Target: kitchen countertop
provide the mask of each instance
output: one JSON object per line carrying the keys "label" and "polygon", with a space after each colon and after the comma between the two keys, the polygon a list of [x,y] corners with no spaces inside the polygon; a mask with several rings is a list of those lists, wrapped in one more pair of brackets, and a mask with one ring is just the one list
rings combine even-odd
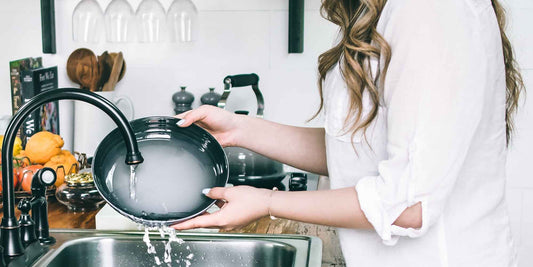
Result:
{"label": "kitchen countertop", "polygon": [[[345,266],[335,228],[304,223],[282,219],[272,220],[268,217],[265,217],[240,229],[229,231],[222,231],[220,232],[235,233],[277,234],[295,234],[317,236],[323,241],[323,252],[322,267],[339,266]],[[95,229],[95,217],[98,210],[83,212],[75,212],[69,211],[67,207],[58,202],[55,198],[50,198],[48,202],[49,222],[50,228],[75,229]],[[16,208],[16,215],[19,216],[20,212]]]}

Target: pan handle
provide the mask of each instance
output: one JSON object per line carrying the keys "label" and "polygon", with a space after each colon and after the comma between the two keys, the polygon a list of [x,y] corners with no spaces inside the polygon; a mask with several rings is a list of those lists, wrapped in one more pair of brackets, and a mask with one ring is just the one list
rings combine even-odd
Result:
{"label": "pan handle", "polygon": [[231,83],[232,88],[233,87],[242,87],[249,86],[258,85],[259,79],[258,75],[254,73],[250,73],[252,74],[243,74],[226,76],[224,79],[224,83],[228,82]]}
{"label": "pan handle", "polygon": [[258,86],[259,79],[258,74],[252,73],[250,74],[243,74],[226,76],[224,79],[224,91],[219,102],[218,103],[218,107],[224,109],[232,87],[240,87],[251,86],[256,96],[257,104],[257,112],[256,116],[262,119],[264,110],[264,99],[262,94]]}

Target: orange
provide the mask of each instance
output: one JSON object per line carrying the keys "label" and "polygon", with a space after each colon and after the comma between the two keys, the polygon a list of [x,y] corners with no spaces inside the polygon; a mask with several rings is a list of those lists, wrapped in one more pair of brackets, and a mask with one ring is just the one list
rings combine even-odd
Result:
{"label": "orange", "polygon": [[44,164],[50,160],[54,156],[60,153],[64,142],[61,136],[45,131],[42,131],[35,134],[31,137],[26,145],[25,152],[30,159],[33,164]]}

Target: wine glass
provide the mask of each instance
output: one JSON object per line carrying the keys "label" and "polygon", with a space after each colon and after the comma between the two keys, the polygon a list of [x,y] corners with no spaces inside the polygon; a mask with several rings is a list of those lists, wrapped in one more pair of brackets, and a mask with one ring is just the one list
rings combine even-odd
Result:
{"label": "wine glass", "polygon": [[99,42],[103,28],[103,13],[101,8],[99,4],[94,0],[81,0],[75,8],[72,17],[72,26],[73,40],[77,42],[95,43]]}
{"label": "wine glass", "polygon": [[168,11],[167,15],[167,19],[170,31],[170,36],[172,41],[177,42],[188,42],[195,41],[197,36],[198,24],[198,12],[196,7],[191,0],[174,0],[171,5]]}
{"label": "wine glass", "polygon": [[165,10],[161,4],[158,0],[143,0],[139,5],[136,12],[136,16],[138,31],[139,42],[158,42],[163,41],[166,29],[165,20],[166,19]]}
{"label": "wine glass", "polygon": [[132,32],[134,20],[134,13],[133,9],[127,0],[112,0],[112,2],[107,6],[104,17],[105,17],[106,35],[107,41],[116,43],[120,42],[124,42],[133,41]]}

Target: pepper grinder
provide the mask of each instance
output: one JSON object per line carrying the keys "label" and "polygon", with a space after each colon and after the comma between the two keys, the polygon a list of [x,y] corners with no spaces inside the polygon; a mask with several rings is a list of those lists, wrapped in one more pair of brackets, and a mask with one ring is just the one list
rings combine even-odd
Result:
{"label": "pepper grinder", "polygon": [[186,86],[180,86],[181,90],[180,91],[173,94],[172,99],[174,103],[175,107],[174,110],[176,115],[188,111],[192,109],[192,104],[194,100],[194,95],[191,93],[186,91]]}
{"label": "pepper grinder", "polygon": [[215,92],[214,93],[215,88],[209,88],[209,92],[202,95],[201,97],[201,101],[202,105],[208,105],[217,106],[219,101],[221,97],[221,95]]}

